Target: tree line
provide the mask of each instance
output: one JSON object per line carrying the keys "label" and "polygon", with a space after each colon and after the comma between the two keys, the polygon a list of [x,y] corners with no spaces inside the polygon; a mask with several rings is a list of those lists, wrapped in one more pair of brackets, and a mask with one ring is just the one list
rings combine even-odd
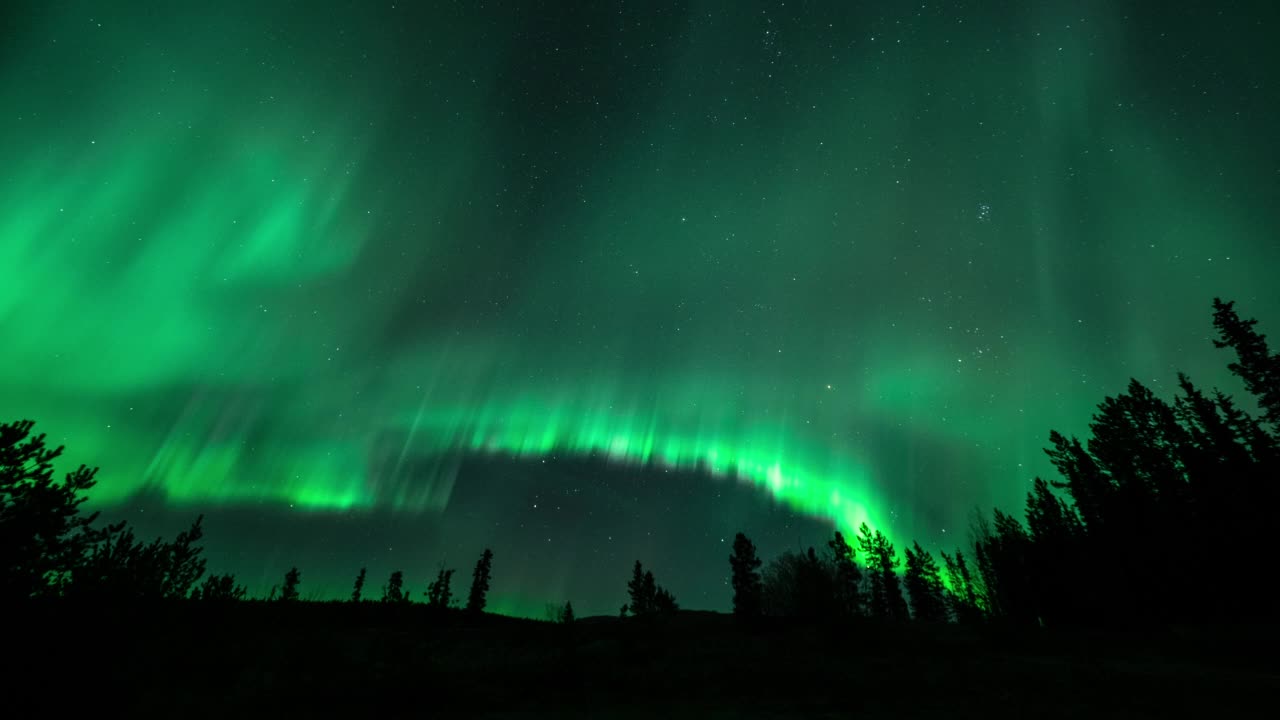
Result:
{"label": "tree line", "polygon": [[1213,300],[1214,346],[1234,352],[1227,370],[1242,381],[1257,415],[1219,389],[1203,390],[1184,374],[1178,374],[1179,393],[1169,402],[1134,378],[1122,394],[1104,399],[1093,416],[1086,440],[1051,432],[1046,452],[1060,476],[1052,480],[1034,478],[1020,518],[998,508],[975,519],[969,546],[940,554],[941,562],[915,542],[900,558],[886,536],[863,525],[856,541],[863,565],[854,562],[854,550],[837,531],[824,554],[787,552],[762,569],[751,540],[739,533],[730,558],[735,615],[864,616],[893,620],[977,622],[988,621],[1047,626],[1206,623],[1270,618],[1275,602],[1259,578],[1270,558],[1267,530],[1280,506],[1280,353],[1271,352],[1254,319],[1242,319],[1231,302]]}
{"label": "tree line", "polygon": [[[837,531],[821,550],[786,551],[765,565],[749,537],[738,532],[729,559],[733,612],[738,617],[782,616],[818,619],[861,617],[890,621],[1080,625],[1213,622],[1270,616],[1270,595],[1255,592],[1268,548],[1264,534],[1280,503],[1280,353],[1272,353],[1253,319],[1241,319],[1232,302],[1213,301],[1214,346],[1234,352],[1228,370],[1243,382],[1256,415],[1217,388],[1207,392],[1179,373],[1179,393],[1169,402],[1135,379],[1123,393],[1100,402],[1084,440],[1051,431],[1046,452],[1060,477],[1033,480],[1020,518],[998,508],[975,519],[969,544],[935,556],[916,542],[899,553],[887,536],[863,523],[852,543]],[[171,540],[141,541],[126,522],[99,526],[97,513],[80,512],[98,470],[83,466],[55,481],[52,465],[64,448],[50,448],[26,420],[0,425],[0,601],[52,597],[101,601],[168,600],[235,601],[247,596],[232,574],[207,574],[201,546],[202,518]],[[619,615],[646,619],[678,612],[676,597],[636,560]],[[476,562],[463,610],[482,614],[491,582],[493,553],[486,548]],[[458,606],[451,587],[455,570],[441,566],[423,594],[427,606],[440,609]],[[413,603],[402,570],[395,570],[382,587],[380,603]],[[267,598],[273,601],[298,602],[302,574],[295,566]],[[349,601],[365,602],[366,568],[357,573]],[[573,622],[571,604],[548,612],[558,622]]]}

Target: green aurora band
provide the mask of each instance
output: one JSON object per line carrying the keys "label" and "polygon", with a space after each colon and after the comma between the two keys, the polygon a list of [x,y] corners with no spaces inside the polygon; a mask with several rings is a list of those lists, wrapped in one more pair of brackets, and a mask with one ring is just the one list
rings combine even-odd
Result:
{"label": "green aurora band", "polygon": [[[995,4],[957,31],[952,11],[887,7],[868,15],[844,2],[800,16],[776,4],[694,2],[608,27],[606,10],[581,11],[614,53],[598,73],[574,58],[557,66],[524,28],[536,26],[580,57],[594,45],[540,26],[530,10],[351,10],[320,5],[305,18],[257,3],[230,3],[219,13],[126,3],[14,7],[17,29],[0,52],[0,410],[34,420],[77,461],[103,467],[93,502],[107,508],[148,492],[185,507],[267,503],[309,511],[445,509],[465,455],[586,456],[735,477],[850,533],[864,521],[901,541],[961,526],[973,505],[1017,505],[1032,476],[1050,472],[1039,451],[1049,428],[1080,432],[1093,404],[1133,375],[1168,390],[1177,367],[1232,389],[1208,340],[1208,298],[1227,294],[1261,317],[1277,317],[1277,153],[1240,140],[1264,134],[1277,92],[1258,75],[1268,64],[1228,49],[1262,43],[1267,25],[1170,13],[1165,41],[1103,3],[1035,3],[1037,10]],[[1195,29],[1213,66],[1166,67]],[[1200,72],[1215,75],[1218,105],[1194,104]]]}

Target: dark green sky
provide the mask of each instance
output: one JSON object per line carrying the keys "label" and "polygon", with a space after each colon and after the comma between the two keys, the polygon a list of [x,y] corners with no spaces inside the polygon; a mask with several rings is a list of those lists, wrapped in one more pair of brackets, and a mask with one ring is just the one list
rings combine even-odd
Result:
{"label": "dark green sky", "polygon": [[0,28],[0,408],[7,418],[31,417],[77,461],[103,466],[94,501],[157,532],[207,510],[214,563],[262,585],[297,561],[314,588],[334,592],[364,563],[375,578],[401,566],[424,583],[439,560],[468,567],[485,543],[495,547],[495,591],[507,608],[531,613],[567,595],[586,612],[615,612],[631,560],[645,558],[688,607],[727,607],[721,539],[739,528],[758,536],[766,556],[865,520],[894,537],[944,549],[963,541],[973,506],[1018,506],[1033,476],[1052,472],[1040,451],[1050,428],[1080,433],[1094,404],[1135,377],[1168,394],[1178,369],[1236,392],[1210,342],[1209,301],[1220,294],[1268,323],[1280,316],[1280,171],[1277,9],[1273,3],[1108,2],[744,2],[455,2],[5,3]]}

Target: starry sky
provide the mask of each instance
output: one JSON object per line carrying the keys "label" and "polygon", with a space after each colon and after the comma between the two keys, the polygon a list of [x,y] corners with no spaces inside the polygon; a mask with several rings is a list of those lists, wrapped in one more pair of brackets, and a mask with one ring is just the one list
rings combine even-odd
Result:
{"label": "starry sky", "polygon": [[754,537],[766,558],[867,522],[900,542],[947,550],[964,542],[973,508],[1018,507],[1034,475],[1052,473],[1041,451],[1051,428],[1081,433],[1096,402],[1136,377],[1168,395],[1181,368],[1200,383],[1239,392],[1210,341],[1210,299],[1235,298],[1246,315],[1280,319],[1280,145],[1276,140],[1279,11],[1274,3],[1063,1],[949,3],[692,0],[681,2],[119,2],[5,2],[0,15],[0,401],[4,419],[33,418],[73,462],[102,466],[92,505],[149,533],[172,533],[203,511],[212,570],[231,571],[262,593],[293,563],[303,568],[303,596],[341,596],[362,564],[375,587],[396,567],[419,592],[442,561],[466,576],[483,546],[495,549],[493,608],[532,616],[567,598],[583,613],[616,613],[633,560],[642,559],[687,608],[728,609],[728,544],[739,529]]}

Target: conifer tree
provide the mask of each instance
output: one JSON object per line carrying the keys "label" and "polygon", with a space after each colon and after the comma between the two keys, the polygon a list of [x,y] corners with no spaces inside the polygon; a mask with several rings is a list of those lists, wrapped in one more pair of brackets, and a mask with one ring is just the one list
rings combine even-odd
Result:
{"label": "conifer tree", "polygon": [[1031,540],[1028,549],[1031,600],[1045,623],[1052,624],[1064,621],[1070,617],[1101,612],[1100,608],[1093,607],[1090,598],[1080,591],[1080,576],[1083,572],[1083,526],[1075,510],[1052,492],[1048,483],[1038,477],[1033,480],[1033,490],[1027,494],[1026,515]]}
{"label": "conifer tree", "polygon": [[954,556],[942,553],[950,591],[946,595],[948,604],[956,621],[962,624],[970,624],[980,619],[982,610],[978,597],[976,585],[963,552],[958,550]]}
{"label": "conifer tree", "polygon": [[759,570],[763,562],[757,557],[756,546],[740,531],[735,538],[732,553],[729,558],[732,576],[731,580],[733,591],[733,613],[740,617],[753,617],[760,614],[762,597],[762,579]]}
{"label": "conifer tree", "polygon": [[405,592],[403,588],[404,584],[403,571],[399,570],[395,570],[390,575],[388,581],[383,590],[382,602],[387,603],[401,603],[410,602],[409,594]]}
{"label": "conifer tree", "polygon": [[487,593],[490,587],[490,582],[493,554],[487,547],[483,552],[473,571],[473,578],[469,593],[466,607],[469,612],[478,613],[484,610],[486,603]]}
{"label": "conifer tree", "polygon": [[640,562],[636,561],[634,566],[632,580],[627,584],[631,602],[626,606],[635,617],[650,617],[656,614],[673,612],[678,608],[674,597],[670,592],[658,585],[652,572],[644,570]]}
{"label": "conifer tree", "polygon": [[428,598],[428,606],[441,609],[450,607],[452,596],[450,585],[454,570],[441,568],[438,573],[436,580],[430,583],[426,594]]}
{"label": "conifer tree", "polygon": [[297,601],[299,598],[299,587],[301,579],[301,575],[298,567],[293,567],[286,573],[284,583],[280,591],[279,600],[285,602]]}
{"label": "conifer tree", "polygon": [[629,608],[633,616],[648,616],[652,609],[654,580],[651,573],[646,573],[638,559],[633,566],[632,579],[628,582]]}
{"label": "conifer tree", "polygon": [[863,613],[863,601],[861,589],[862,581],[862,574],[855,561],[855,552],[840,532],[836,531],[832,540],[828,541],[835,588],[836,602],[841,614],[858,616]]}
{"label": "conifer tree", "polygon": [[44,434],[32,435],[33,421],[0,424],[0,602],[58,593],[72,575],[94,537],[90,529],[98,514],[80,514],[80,506],[87,499],[84,493],[94,487],[96,470],[82,466],[59,482],[54,480],[53,462],[63,453],[63,447],[47,449]]}
{"label": "conifer tree", "polygon": [[1213,324],[1220,337],[1213,342],[1216,348],[1230,348],[1235,351],[1237,360],[1228,365],[1229,371],[1243,380],[1246,388],[1256,399],[1259,407],[1263,410],[1263,419],[1275,429],[1280,429],[1280,354],[1271,354],[1266,340],[1266,336],[1255,329],[1256,319],[1242,320],[1234,308],[1235,303],[1215,298],[1213,302],[1214,313]]}
{"label": "conifer tree", "polygon": [[675,613],[678,609],[678,604],[673,594],[665,588],[657,587],[653,600],[653,613],[663,615],[667,615]]}
{"label": "conifer tree", "polygon": [[870,595],[870,612],[873,617],[899,621],[908,619],[907,606],[896,571],[899,563],[894,547],[879,530],[873,532],[864,522],[859,529],[859,545],[868,560]]}
{"label": "conifer tree", "polygon": [[641,606],[644,610],[644,614],[652,614],[656,608],[657,585],[654,575],[651,571],[646,570],[643,577],[642,583]]}
{"label": "conifer tree", "polygon": [[921,622],[934,623],[946,622],[947,612],[944,597],[944,591],[938,567],[932,556],[917,543],[913,543],[912,547],[906,550],[906,570],[904,579],[911,601],[914,619]]}
{"label": "conifer tree", "polygon": [[351,596],[351,602],[356,603],[360,603],[362,599],[362,592],[366,579],[367,567],[361,567],[355,579]]}
{"label": "conifer tree", "polygon": [[575,622],[575,617],[572,605],[570,601],[566,601],[561,616],[561,623],[567,625],[571,625]]}

